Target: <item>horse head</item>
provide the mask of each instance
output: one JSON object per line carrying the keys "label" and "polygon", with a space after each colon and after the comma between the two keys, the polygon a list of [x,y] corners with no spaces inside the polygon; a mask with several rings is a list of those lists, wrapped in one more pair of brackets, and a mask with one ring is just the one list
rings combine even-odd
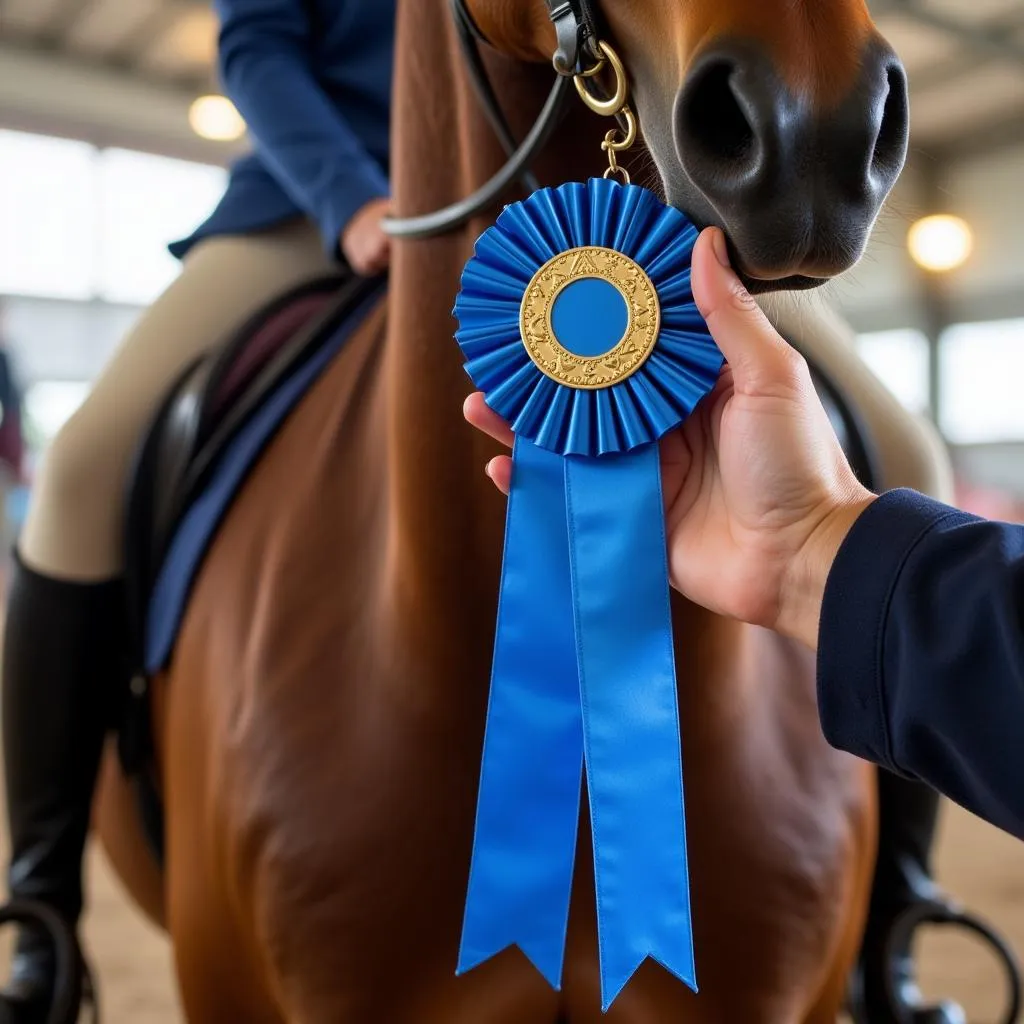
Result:
{"label": "horse head", "polygon": [[[643,137],[668,200],[702,226],[717,225],[726,232],[736,264],[754,291],[814,287],[850,268],[861,256],[875,220],[905,161],[908,135],[907,82],[901,63],[873,25],[864,0],[604,0],[598,30],[618,50],[626,67]],[[522,60],[550,59],[556,42],[544,4],[515,0],[472,0],[469,6],[483,33],[499,49]]]}

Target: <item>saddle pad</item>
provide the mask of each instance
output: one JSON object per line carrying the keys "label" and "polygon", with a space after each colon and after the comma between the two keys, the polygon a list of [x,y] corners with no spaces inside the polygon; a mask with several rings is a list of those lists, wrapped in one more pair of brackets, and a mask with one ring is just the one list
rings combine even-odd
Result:
{"label": "saddle pad", "polygon": [[147,673],[153,674],[165,666],[174,647],[193,584],[214,536],[250,471],[289,414],[328,366],[379,299],[381,293],[375,290],[355,308],[324,345],[278,387],[226,447],[206,486],[182,517],[154,586],[147,612],[145,634],[145,666]]}

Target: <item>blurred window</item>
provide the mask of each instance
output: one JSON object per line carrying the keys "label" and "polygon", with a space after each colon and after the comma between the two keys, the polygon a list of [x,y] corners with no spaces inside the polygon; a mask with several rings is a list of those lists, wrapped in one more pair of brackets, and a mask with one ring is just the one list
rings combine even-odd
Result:
{"label": "blurred window", "polygon": [[928,340],[921,331],[913,329],[902,329],[860,335],[857,340],[858,351],[870,368],[907,410],[918,414],[926,412],[928,405]]}
{"label": "blurred window", "polygon": [[111,302],[148,305],[178,273],[178,263],[165,251],[168,243],[189,234],[209,213],[225,188],[226,174],[222,168],[120,149],[101,150],[79,141],[0,130],[0,293],[83,300],[98,297]]}
{"label": "blurred window", "polygon": [[100,297],[112,302],[147,304],[157,297],[175,277],[180,265],[166,250],[167,243],[188,235],[211,211],[224,189],[226,176],[221,168],[112,148],[98,154],[100,255],[97,288]]}
{"label": "blurred window", "polygon": [[95,149],[82,142],[0,130],[0,292],[81,300],[92,296],[96,247]]}
{"label": "blurred window", "polygon": [[26,426],[31,436],[33,447],[44,448],[87,397],[90,386],[86,381],[39,381],[28,388],[24,400]]}
{"label": "blurred window", "polygon": [[942,398],[941,405],[941,428],[950,442],[966,444],[1024,440],[1024,398],[1021,391],[1024,378],[1024,319],[983,323],[961,324],[948,328],[941,341]]}

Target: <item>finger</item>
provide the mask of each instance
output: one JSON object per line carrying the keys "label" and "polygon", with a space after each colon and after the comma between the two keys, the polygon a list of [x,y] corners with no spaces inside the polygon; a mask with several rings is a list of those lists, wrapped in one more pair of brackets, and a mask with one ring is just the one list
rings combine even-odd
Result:
{"label": "finger", "polygon": [[372,260],[371,269],[373,273],[380,273],[388,268],[390,261],[390,249],[385,247],[376,252]]}
{"label": "finger", "polygon": [[510,492],[512,468],[513,463],[511,456],[498,456],[488,462],[485,471],[499,490],[507,496]]}
{"label": "finger", "polygon": [[466,420],[473,426],[508,448],[512,448],[514,437],[512,431],[501,417],[487,406],[481,392],[475,392],[466,399],[463,409]]}
{"label": "finger", "polygon": [[760,386],[791,375],[799,356],[778,334],[730,266],[724,234],[716,227],[702,232],[693,253],[693,291],[696,302],[716,342],[732,368],[737,388],[741,390]]}
{"label": "finger", "polygon": [[371,262],[363,251],[346,251],[345,255],[351,269],[359,276],[367,276],[373,273],[373,267]]}

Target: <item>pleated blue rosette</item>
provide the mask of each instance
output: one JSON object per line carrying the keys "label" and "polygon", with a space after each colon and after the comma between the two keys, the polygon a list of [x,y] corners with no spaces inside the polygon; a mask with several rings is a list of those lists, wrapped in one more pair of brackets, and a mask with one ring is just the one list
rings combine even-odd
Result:
{"label": "pleated blue rosette", "polygon": [[458,970],[467,971],[511,945],[518,945],[553,987],[560,988],[584,772],[594,861],[602,999],[606,1011],[644,959],[653,958],[696,991],[686,847],[682,768],[658,440],[683,422],[716,382],[723,360],[692,298],[689,263],[698,232],[685,216],[637,186],[596,179],[543,190],[508,208],[480,238],[464,272],[455,312],[468,374],[516,435],[496,638],[472,860]]}

